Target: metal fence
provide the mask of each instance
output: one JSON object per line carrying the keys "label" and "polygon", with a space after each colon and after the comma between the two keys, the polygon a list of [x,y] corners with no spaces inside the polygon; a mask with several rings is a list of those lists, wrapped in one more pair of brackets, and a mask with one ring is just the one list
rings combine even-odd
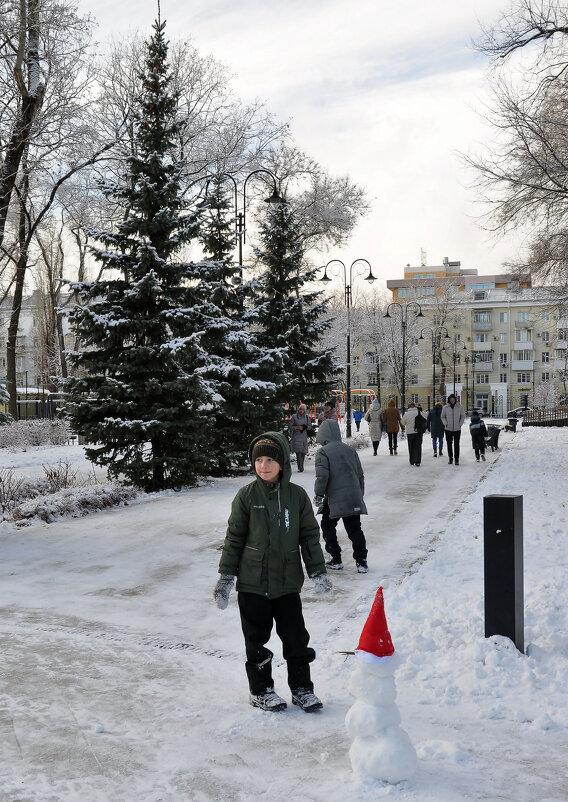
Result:
{"label": "metal fence", "polygon": [[551,409],[533,410],[525,414],[522,419],[523,427],[528,426],[568,426],[568,407],[558,407]]}

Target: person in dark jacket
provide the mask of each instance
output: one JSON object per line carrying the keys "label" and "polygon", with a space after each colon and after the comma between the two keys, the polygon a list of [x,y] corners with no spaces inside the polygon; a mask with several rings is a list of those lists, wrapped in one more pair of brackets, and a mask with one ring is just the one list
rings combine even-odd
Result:
{"label": "person in dark jacket", "polygon": [[476,461],[485,461],[485,455],[487,430],[484,422],[478,410],[474,408],[470,421],[470,432],[472,439],[472,446],[475,453]]}
{"label": "person in dark jacket", "polygon": [[341,435],[338,423],[334,421],[323,421],[316,436],[316,443],[322,447],[316,452],[315,463],[316,476],[314,488],[316,502],[322,513],[322,532],[326,550],[332,558],[326,563],[328,567],[338,570],[343,568],[341,551],[336,532],[337,524],[341,518],[352,544],[353,556],[359,573],[367,573],[367,553],[366,542],[361,525],[360,516],[368,513],[364,501],[364,474],[357,452],[352,448],[341,441]]}
{"label": "person in dark jacket", "polygon": [[443,406],[439,400],[428,413],[427,420],[428,431],[429,431],[432,439],[433,449],[433,457],[443,456],[444,425],[441,419],[441,417]]}
{"label": "person in dark jacket", "polygon": [[214,589],[215,602],[220,609],[226,609],[236,575],[239,608],[246,649],[246,671],[249,683],[251,705],[265,710],[276,711],[286,709],[286,702],[275,693],[272,675],[272,652],[266,648],[274,622],[283,646],[283,655],[287,663],[288,683],[292,693],[292,702],[308,712],[321,709],[323,703],[314,695],[309,666],[315,658],[315,652],[309,645],[309,635],[304,622],[300,593],[304,580],[303,562],[308,575],[313,579],[316,593],[328,592],[331,588],[320,543],[320,532],[309,497],[303,488],[290,482],[291,472],[289,446],[283,434],[268,432],[252,440],[249,454],[256,473],[256,480],[241,488],[233,501],[219,567],[220,577]]}

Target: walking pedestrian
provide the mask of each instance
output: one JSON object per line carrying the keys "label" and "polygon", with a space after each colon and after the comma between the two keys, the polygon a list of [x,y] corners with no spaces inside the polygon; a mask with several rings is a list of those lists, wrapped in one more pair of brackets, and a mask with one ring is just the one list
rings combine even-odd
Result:
{"label": "walking pedestrian", "polygon": [[401,416],[400,412],[396,406],[394,398],[388,401],[387,407],[383,412],[383,422],[386,426],[390,455],[397,455],[397,445],[398,433],[401,428]]}
{"label": "walking pedestrian", "polygon": [[427,420],[428,431],[430,432],[433,448],[433,457],[443,456],[443,448],[444,426],[441,418],[443,406],[439,400],[428,413]]}
{"label": "walking pedestrian", "polygon": [[445,436],[448,454],[448,464],[452,464],[455,460],[455,465],[459,465],[461,428],[465,420],[465,412],[463,408],[456,398],[455,394],[451,393],[448,397],[448,403],[443,406],[441,418],[445,431]]}
{"label": "walking pedestrian", "polygon": [[358,409],[353,412],[353,419],[354,419],[357,431],[358,432],[360,431],[360,427],[361,421],[363,418],[363,412]]}
{"label": "walking pedestrian", "polygon": [[369,433],[373,448],[373,455],[376,456],[382,434],[381,410],[379,404],[378,399],[375,398],[370,407],[365,414],[364,418],[369,423]]}
{"label": "walking pedestrian", "polygon": [[308,495],[302,487],[291,483],[290,453],[287,440],[282,433],[268,432],[253,439],[249,452],[257,479],[241,488],[234,498],[219,565],[220,577],[214,589],[214,599],[220,609],[226,609],[236,576],[237,580],[238,602],[247,658],[245,666],[250,689],[250,705],[269,711],[278,711],[286,708],[286,702],[275,692],[272,674],[272,652],[266,648],[274,622],[283,646],[283,656],[287,663],[288,682],[294,703],[308,713],[322,708],[322,703],[314,693],[309,664],[315,659],[315,651],[309,645],[309,635],[304,622],[300,593],[304,581],[303,560],[307,573],[314,581],[316,593],[331,590],[331,581],[326,572],[324,557],[320,544],[320,531]]}
{"label": "walking pedestrian", "polygon": [[410,465],[418,467],[421,465],[423,431],[418,430],[416,422],[419,414],[424,421],[424,425],[426,425],[426,419],[421,414],[420,409],[416,407],[415,403],[412,401],[409,407],[402,417],[401,422],[402,427],[406,430],[408,444],[409,458]]}
{"label": "walking pedestrian", "polygon": [[336,410],[336,404],[332,401],[326,401],[324,405],[324,412],[318,416],[318,424],[320,424],[325,420],[333,420],[338,421],[338,416]]}
{"label": "walking pedestrian", "polygon": [[485,455],[487,431],[486,426],[478,410],[474,408],[470,421],[470,432],[472,439],[472,444],[477,462],[481,460],[485,462]]}
{"label": "walking pedestrian", "polygon": [[339,426],[336,421],[324,421],[319,428],[315,441],[322,447],[316,452],[315,463],[315,501],[322,513],[321,527],[326,550],[332,557],[325,565],[338,571],[343,568],[341,549],[337,537],[337,525],[341,517],[348,536],[351,541],[353,555],[358,573],[366,573],[368,569],[366,540],[362,530],[360,516],[368,513],[364,500],[364,474],[358,454],[354,449],[342,442]]}
{"label": "walking pedestrian", "polygon": [[289,422],[289,428],[291,436],[291,451],[296,455],[297,467],[298,472],[304,472],[304,460],[308,450],[308,432],[310,428],[310,421],[307,412],[307,408],[305,404],[301,403],[298,407],[297,412],[293,414]]}

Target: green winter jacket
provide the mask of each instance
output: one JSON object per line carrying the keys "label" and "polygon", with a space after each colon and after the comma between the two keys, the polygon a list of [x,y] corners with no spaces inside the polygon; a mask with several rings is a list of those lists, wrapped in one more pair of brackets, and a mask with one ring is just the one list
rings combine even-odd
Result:
{"label": "green winter jacket", "polygon": [[303,562],[310,577],[326,572],[323,554],[320,544],[320,531],[309,497],[303,488],[290,482],[291,474],[289,445],[286,438],[281,433],[267,432],[252,440],[249,452],[252,461],[252,449],[257,440],[268,437],[278,441],[285,457],[278,484],[268,483],[259,478],[239,490],[233,502],[218,573],[237,576],[236,589],[275,598],[292,593],[300,593],[304,580]]}

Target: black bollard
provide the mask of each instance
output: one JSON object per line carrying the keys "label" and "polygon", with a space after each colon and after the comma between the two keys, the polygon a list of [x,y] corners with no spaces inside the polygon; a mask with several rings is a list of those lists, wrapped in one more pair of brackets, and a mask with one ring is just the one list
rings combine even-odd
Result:
{"label": "black bollard", "polygon": [[495,495],[484,496],[484,579],[485,601],[485,637],[500,635],[508,637],[513,641],[520,652],[524,654],[524,600],[523,577],[523,497],[519,495]]}

